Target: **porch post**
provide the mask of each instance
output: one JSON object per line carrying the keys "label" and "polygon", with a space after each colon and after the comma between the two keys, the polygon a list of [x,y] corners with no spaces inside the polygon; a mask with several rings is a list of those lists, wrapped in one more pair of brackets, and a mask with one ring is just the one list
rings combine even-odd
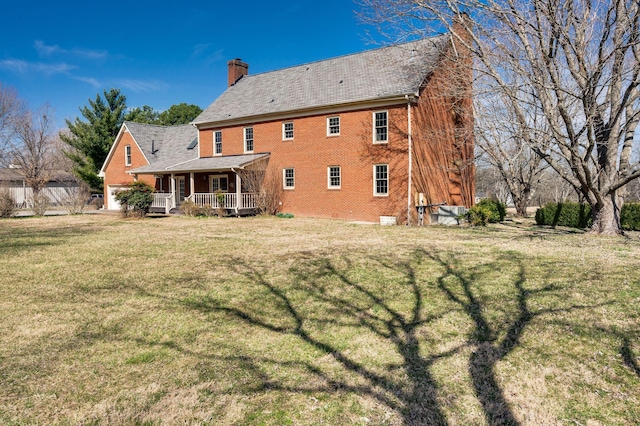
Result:
{"label": "porch post", "polygon": [[175,208],[176,206],[176,201],[175,197],[176,191],[176,185],[175,174],[173,173],[171,173],[171,179],[170,179],[172,199],[172,208]]}
{"label": "porch post", "polygon": [[191,172],[190,175],[190,192],[191,200],[194,200],[193,194],[195,193],[195,176],[194,172]]}
{"label": "porch post", "polygon": [[237,199],[235,211],[237,216],[238,215],[238,211],[241,203],[242,203],[241,184],[241,179],[240,175],[237,170],[235,173],[236,175],[236,199]]}

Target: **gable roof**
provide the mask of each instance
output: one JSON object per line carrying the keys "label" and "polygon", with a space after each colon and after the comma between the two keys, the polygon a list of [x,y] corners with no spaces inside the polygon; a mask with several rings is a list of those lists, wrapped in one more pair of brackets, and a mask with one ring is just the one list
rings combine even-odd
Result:
{"label": "gable roof", "polygon": [[444,48],[450,40],[450,36],[447,34],[407,43],[400,44],[259,74],[245,76],[229,88],[194,120],[194,125],[200,125],[254,118],[262,116],[279,115],[320,108],[404,97],[406,95],[417,95],[426,77],[433,71]]}
{"label": "gable roof", "polygon": [[[154,165],[160,169],[172,165],[194,159],[198,157],[197,141],[198,135],[198,130],[191,124],[175,126],[162,126],[125,121],[116,139],[117,142],[125,130],[129,132],[150,165]],[[105,169],[111,158],[116,147],[116,143],[114,143],[101,170],[101,174],[104,174]]]}

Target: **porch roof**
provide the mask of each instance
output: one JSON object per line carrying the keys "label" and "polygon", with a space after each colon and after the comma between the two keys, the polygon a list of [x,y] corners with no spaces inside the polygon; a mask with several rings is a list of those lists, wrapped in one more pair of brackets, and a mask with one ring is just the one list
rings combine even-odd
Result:
{"label": "porch roof", "polygon": [[195,172],[218,171],[227,170],[236,168],[241,169],[260,160],[269,158],[270,153],[261,153],[257,154],[251,154],[222,156],[199,158],[176,164],[174,162],[170,164],[164,163],[156,163],[134,169],[128,172],[131,174],[163,174],[181,172]]}

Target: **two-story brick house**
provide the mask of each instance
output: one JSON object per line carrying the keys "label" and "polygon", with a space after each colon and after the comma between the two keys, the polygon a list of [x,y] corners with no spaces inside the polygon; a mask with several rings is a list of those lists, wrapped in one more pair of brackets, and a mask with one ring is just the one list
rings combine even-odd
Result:
{"label": "two-story brick house", "polygon": [[251,194],[244,193],[241,169],[260,164],[269,173],[277,173],[282,183],[281,210],[298,215],[372,221],[378,221],[381,216],[395,216],[402,221],[414,214],[416,193],[424,193],[426,202],[471,206],[474,193],[473,142],[470,62],[451,35],[445,35],[254,75],[248,74],[248,65],[239,59],[228,62],[228,89],[196,118],[191,126],[172,128],[125,123],[103,168],[107,208],[114,208],[110,194],[117,186],[135,178],[143,180],[168,193],[175,206],[185,197],[201,203],[215,203],[214,191],[226,193],[225,205],[236,210],[251,206]]}

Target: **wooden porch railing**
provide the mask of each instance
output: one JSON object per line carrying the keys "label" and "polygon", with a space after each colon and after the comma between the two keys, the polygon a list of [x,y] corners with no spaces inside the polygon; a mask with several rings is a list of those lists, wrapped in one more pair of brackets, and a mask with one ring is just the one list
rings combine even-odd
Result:
{"label": "wooden porch railing", "polygon": [[[240,203],[238,203],[238,198],[236,193],[221,193],[224,197],[223,202],[223,207],[227,209],[250,209],[256,207],[256,194],[252,193],[242,193],[240,197]],[[214,193],[194,193],[187,198],[193,201],[198,206],[210,205],[214,209],[221,207],[218,198],[218,194]]]}

